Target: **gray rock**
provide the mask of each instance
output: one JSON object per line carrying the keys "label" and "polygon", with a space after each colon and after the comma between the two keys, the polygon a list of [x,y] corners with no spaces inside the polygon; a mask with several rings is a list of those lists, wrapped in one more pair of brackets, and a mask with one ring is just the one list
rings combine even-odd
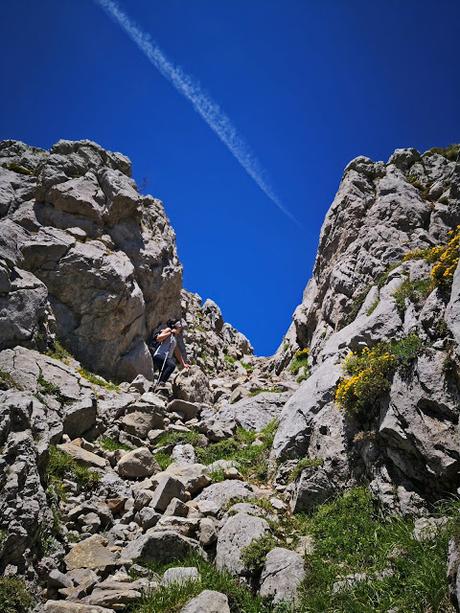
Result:
{"label": "gray rock", "polygon": [[179,444],[174,447],[172,452],[171,457],[174,462],[178,464],[196,464],[196,456],[194,448],[191,444]]}
{"label": "gray rock", "polygon": [[215,421],[225,424],[230,424],[234,423],[246,429],[259,432],[270,422],[275,419],[279,419],[283,407],[289,399],[290,393],[277,393],[263,392],[253,397],[245,398],[234,403],[226,405],[219,409],[214,418]]}
{"label": "gray rock", "polygon": [[336,491],[335,487],[325,470],[319,467],[318,468],[312,467],[303,470],[299,480],[295,486],[294,494],[290,502],[290,508],[293,513],[304,512],[311,512],[318,506],[333,497]]}
{"label": "gray rock", "polygon": [[124,563],[129,563],[141,561],[152,561],[160,563],[167,563],[183,559],[190,554],[196,553],[205,557],[205,554],[196,541],[171,530],[157,530],[157,528],[151,528],[143,535],[128,544],[120,554],[120,560]]}
{"label": "gray rock", "polygon": [[205,590],[199,594],[199,595],[188,602],[185,607],[182,608],[180,613],[230,613],[227,596],[219,592],[209,590]]}
{"label": "gray rock", "polygon": [[260,580],[261,585],[259,592],[262,597],[272,599],[273,604],[279,604],[283,602],[287,602],[291,603],[296,602],[300,585],[305,577],[304,560],[298,553],[279,547],[268,552]]}
{"label": "gray rock", "polygon": [[180,480],[164,473],[157,479],[157,484],[150,502],[150,506],[156,510],[162,512],[166,510],[171,501],[175,498],[182,500],[187,500],[186,491],[184,485]]}
{"label": "gray rock", "polygon": [[196,502],[213,502],[221,511],[232,499],[239,498],[248,498],[254,495],[253,490],[249,484],[240,481],[230,480],[226,480],[211,485],[205,488],[196,498]]}
{"label": "gray rock", "polygon": [[185,422],[199,416],[200,412],[200,406],[192,402],[191,402],[177,398],[175,398],[168,404],[167,408],[167,412],[170,413],[176,412],[182,414],[184,417]]}
{"label": "gray rock", "polygon": [[206,467],[201,464],[185,464],[173,463],[167,467],[165,473],[174,477],[182,482],[186,490],[193,496],[198,493],[211,483],[211,479],[207,475]]}
{"label": "gray rock", "polygon": [[198,581],[200,577],[197,567],[174,567],[166,570],[163,575],[161,582],[161,585],[165,586],[169,585],[173,583],[185,584],[191,581]]}
{"label": "gray rock", "polygon": [[121,421],[121,424],[124,430],[129,433],[142,439],[146,439],[149,431],[153,429],[162,429],[164,426],[163,416],[150,412],[145,412],[135,411],[124,416]]}
{"label": "gray rock", "polygon": [[264,519],[243,513],[237,513],[229,518],[225,523],[219,532],[217,541],[215,562],[218,569],[223,569],[228,571],[234,575],[242,575],[247,574],[242,558],[243,550],[253,541],[261,537],[269,531],[269,525]]}
{"label": "gray rock", "polygon": [[137,478],[148,477],[160,471],[160,467],[158,465],[149,449],[146,447],[141,447],[125,454],[120,460],[117,465],[118,474],[123,477],[133,479]]}
{"label": "gray rock", "polygon": [[117,555],[110,550],[107,546],[109,542],[102,536],[98,534],[90,537],[74,545],[70,552],[64,558],[65,563],[68,570],[77,569],[104,569],[113,565],[117,562]]}
{"label": "gray rock", "polygon": [[187,369],[185,369],[179,373],[173,382],[173,392],[174,398],[187,401],[191,403],[211,403],[212,399],[212,396],[207,377],[199,367],[194,365]]}
{"label": "gray rock", "polygon": [[99,606],[86,604],[77,602],[73,602],[48,600],[44,606],[44,611],[47,613],[115,613],[114,609]]}

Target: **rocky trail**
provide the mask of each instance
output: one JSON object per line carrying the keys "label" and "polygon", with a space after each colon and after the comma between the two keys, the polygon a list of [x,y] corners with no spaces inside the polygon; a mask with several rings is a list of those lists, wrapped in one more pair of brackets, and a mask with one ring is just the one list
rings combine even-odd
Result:
{"label": "rocky trail", "polygon": [[[322,229],[314,269],[291,325],[274,356],[256,357],[247,338],[224,320],[218,305],[184,289],[172,230],[160,201],[138,193],[127,158],[88,141],[60,141],[48,152],[13,141],[0,142],[0,572],[0,605],[6,613],[201,612],[458,611],[460,591],[460,370],[460,167],[457,146],[420,153],[413,149],[397,150],[386,163],[356,158],[347,167]],[[187,321],[185,340],[191,369],[176,372],[168,383],[157,388],[146,340],[159,322],[181,316]]]}

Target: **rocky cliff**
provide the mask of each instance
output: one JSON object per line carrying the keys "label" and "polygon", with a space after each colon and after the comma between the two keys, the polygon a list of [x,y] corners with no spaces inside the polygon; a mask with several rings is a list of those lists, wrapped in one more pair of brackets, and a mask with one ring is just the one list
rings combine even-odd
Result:
{"label": "rocky cliff", "polygon": [[[313,273],[286,336],[273,358],[256,358],[248,339],[224,320],[217,304],[183,289],[174,235],[160,200],[140,194],[130,176],[130,160],[88,141],[60,141],[48,152],[13,141],[0,142],[0,572],[0,606],[9,611],[108,613],[112,611],[156,612],[303,611],[449,611],[458,606],[460,573],[458,493],[460,485],[460,347],[460,167],[457,146],[421,154],[413,149],[396,150],[386,164],[359,157],[347,166],[335,199],[323,224]],[[155,389],[147,338],[157,323],[179,315],[187,321],[186,342],[191,368],[178,373],[163,389]]]}

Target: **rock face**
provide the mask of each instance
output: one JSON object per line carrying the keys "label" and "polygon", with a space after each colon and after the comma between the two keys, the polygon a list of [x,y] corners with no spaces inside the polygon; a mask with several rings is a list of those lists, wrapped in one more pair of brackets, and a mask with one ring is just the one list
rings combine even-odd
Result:
{"label": "rock face", "polygon": [[[55,329],[63,344],[80,360],[92,370],[112,378],[129,379],[140,373],[152,377],[152,362],[144,340],[159,320],[180,315],[181,267],[177,258],[174,233],[168,222],[161,202],[149,196],[140,195],[132,179],[130,161],[120,154],[107,152],[91,141],[59,141],[49,152],[30,147],[15,141],[3,141],[0,145],[0,182],[1,186],[0,255],[2,259],[2,298],[10,313],[16,313],[16,322],[8,337],[1,336],[1,349],[24,341],[39,348]],[[21,301],[27,304],[27,309],[19,309]]]}
{"label": "rock face", "polygon": [[[386,164],[359,157],[347,165],[339,190],[323,224],[313,274],[305,290],[302,303],[295,311],[291,328],[271,364],[280,373],[296,349],[309,347],[308,363],[311,374],[284,406],[273,446],[273,457],[282,462],[311,457],[321,463],[321,467],[305,469],[292,487],[291,509],[310,510],[343,488],[365,479],[387,509],[417,513],[421,498],[434,500],[447,491],[455,493],[460,484],[459,421],[458,346],[459,325],[458,307],[459,272],[457,267],[451,286],[429,287],[432,264],[423,259],[423,250],[446,243],[460,222],[460,165],[438,153],[419,154],[415,149],[396,150]],[[338,409],[335,399],[336,386],[344,375],[343,360],[348,353],[409,337],[417,338],[421,346],[407,368],[398,368],[389,390],[378,399],[367,417],[357,417]],[[283,481],[283,466],[278,474]]]}

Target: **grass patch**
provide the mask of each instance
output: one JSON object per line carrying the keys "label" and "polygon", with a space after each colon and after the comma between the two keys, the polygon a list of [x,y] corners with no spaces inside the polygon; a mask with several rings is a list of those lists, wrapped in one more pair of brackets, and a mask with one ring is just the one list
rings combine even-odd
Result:
{"label": "grass patch", "polygon": [[243,549],[241,559],[246,569],[252,573],[259,574],[262,570],[268,553],[279,544],[276,538],[272,534],[266,533],[259,538],[253,540],[250,544]]}
{"label": "grass patch", "polygon": [[37,378],[37,382],[40,388],[40,392],[39,393],[55,397],[58,402],[62,404],[65,404],[69,402],[69,399],[64,396],[61,391],[59,387],[55,384],[45,379],[41,373]]}
{"label": "grass patch", "polygon": [[12,162],[8,163],[3,163],[2,166],[7,169],[14,172],[25,175],[33,175],[34,173],[33,171],[15,162]]}
{"label": "grass patch", "polygon": [[455,161],[459,154],[460,148],[460,144],[451,144],[444,148],[440,147],[434,147],[429,150],[426,154],[428,156],[435,154],[441,155],[450,161]]}
{"label": "grass patch", "polygon": [[77,369],[81,377],[82,377],[91,383],[100,387],[102,387],[110,391],[119,391],[119,386],[111,381],[108,381],[101,377],[95,374],[90,372],[83,368]]}
{"label": "grass patch", "polygon": [[402,315],[404,314],[406,307],[406,299],[409,299],[414,305],[420,305],[432,291],[434,287],[431,278],[421,279],[413,281],[409,279],[405,279],[401,285],[394,291],[393,296],[395,300],[398,311]]}
{"label": "grass patch", "polygon": [[0,370],[0,390],[5,391],[9,389],[20,389],[20,388],[14,379],[11,374],[1,369]]}
{"label": "grass patch", "polygon": [[297,375],[299,371],[302,367],[306,367],[305,368],[308,373],[308,363],[309,349],[305,347],[304,349],[298,350],[295,354],[289,365],[289,370],[293,375]]}
{"label": "grass patch", "polygon": [[209,477],[213,483],[216,483],[224,481],[226,479],[224,470],[220,469],[217,469],[209,473]]}
{"label": "grass patch", "polygon": [[307,468],[316,468],[320,467],[324,464],[324,460],[320,458],[302,458],[292,470],[289,475],[288,482],[296,481],[300,476],[303,470]]}
{"label": "grass patch", "polygon": [[[158,590],[146,595],[136,604],[131,609],[132,613],[178,613],[185,604],[204,590],[213,590],[223,593],[227,596],[232,613],[268,613],[274,610],[259,597],[255,595],[242,583],[225,571],[218,571],[214,565],[197,556],[189,556],[180,562],[180,566],[197,566],[200,576],[200,581],[191,581],[184,584],[173,584],[166,586],[160,586]],[[178,566],[178,562],[163,566],[149,565],[155,572],[162,573],[169,567]]]}
{"label": "grass patch", "polygon": [[[446,574],[447,546],[452,524],[443,529],[434,541],[417,542],[413,537],[413,519],[383,518],[378,511],[368,490],[356,487],[329,504],[322,505],[309,521],[309,529],[315,539],[315,549],[306,559],[308,567],[308,577],[303,586],[299,611],[310,612],[383,613],[393,608],[401,612],[430,611],[449,611]],[[338,579],[358,572],[363,572],[369,575],[368,581],[358,583],[334,594],[333,585]],[[390,568],[393,575],[379,578],[374,575]],[[458,502],[450,506],[450,514],[458,513]]]}
{"label": "grass patch", "polygon": [[54,359],[59,360],[68,365],[71,361],[73,357],[64,347],[59,340],[55,340],[52,347],[46,352],[46,355]]}
{"label": "grass patch", "polygon": [[193,446],[203,446],[203,435],[197,432],[193,431],[168,431],[158,436],[155,441],[155,447],[172,446],[179,444],[190,444]]}
{"label": "grass patch", "polygon": [[236,362],[236,358],[233,357],[233,356],[226,354],[224,354],[224,360],[228,365],[233,366]]}
{"label": "grass patch", "polygon": [[397,369],[407,370],[423,349],[423,341],[415,334],[411,334],[401,340],[389,342],[380,342],[370,349],[366,347],[356,353],[350,352],[343,364],[344,371],[347,376],[341,379],[336,389],[335,400],[340,407],[351,413],[360,414],[375,408],[380,398],[390,389],[391,380]]}
{"label": "grass patch", "polygon": [[[268,465],[268,457],[273,441],[277,426],[276,420],[272,420],[258,435],[254,432],[245,430],[242,428],[238,428],[235,433],[234,437],[197,449],[197,455],[199,462],[208,465],[218,460],[232,460],[236,462],[242,475],[246,478],[260,481],[267,479]],[[261,442],[261,444],[253,445],[257,437]]]}
{"label": "grass patch", "polygon": [[379,297],[377,297],[372,303],[366,311],[366,314],[369,316],[374,312],[378,305],[380,301]]}
{"label": "grass patch", "polygon": [[53,446],[49,447],[49,459],[46,474],[48,485],[52,490],[58,499],[65,499],[62,481],[65,478],[75,481],[82,490],[93,490],[100,480],[100,474],[79,463],[69,455]]}
{"label": "grass patch", "polygon": [[32,597],[29,593],[26,584],[22,579],[14,577],[0,577],[0,611],[3,613],[25,613],[34,605]]}
{"label": "grass patch", "polygon": [[171,464],[173,460],[172,461],[171,455],[163,451],[160,451],[154,454],[154,458],[162,470],[166,470],[167,467]]}
{"label": "grass patch", "polygon": [[109,437],[102,437],[97,441],[102,449],[109,451],[123,450],[130,451],[132,450],[132,448],[113,439]]}
{"label": "grass patch", "polygon": [[253,365],[249,363],[241,361],[240,363],[243,368],[249,373],[252,373],[254,369]]}

